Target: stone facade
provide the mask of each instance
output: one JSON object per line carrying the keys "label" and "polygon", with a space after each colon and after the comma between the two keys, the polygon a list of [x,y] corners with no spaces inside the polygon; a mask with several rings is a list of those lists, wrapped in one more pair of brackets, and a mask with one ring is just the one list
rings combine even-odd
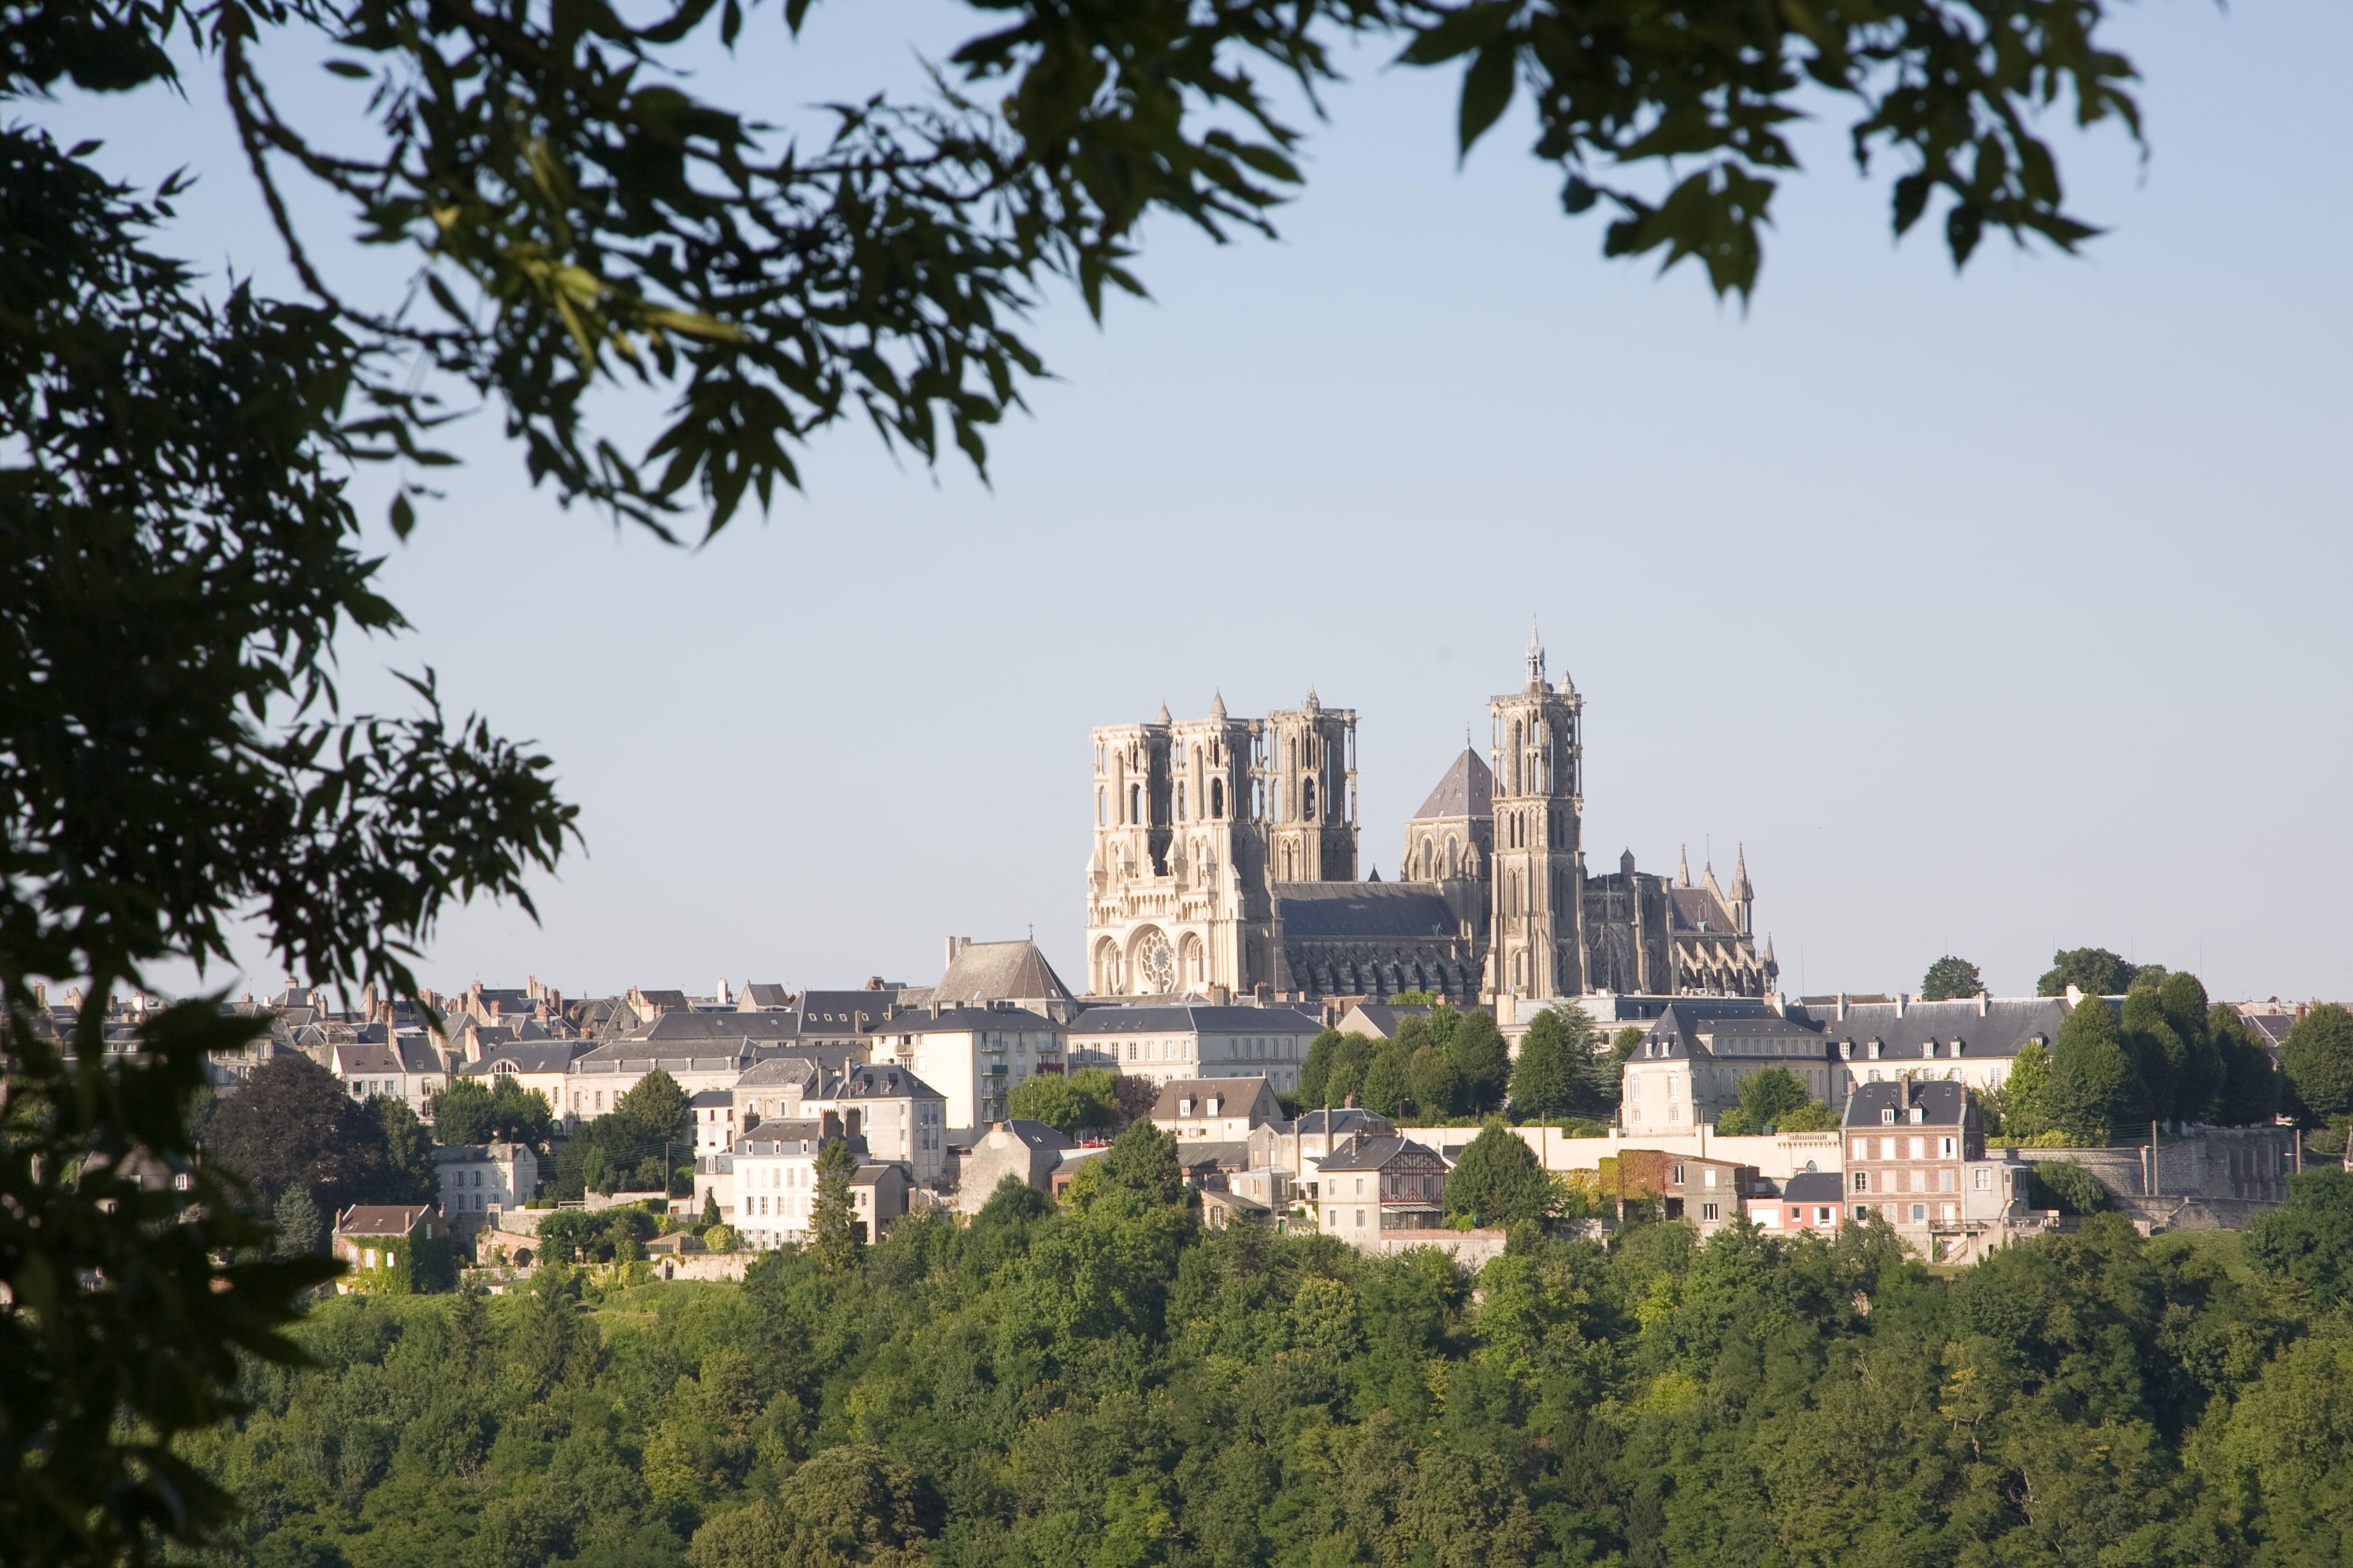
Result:
{"label": "stone facade", "polygon": [[1093,731],[1093,844],[1087,873],[1089,995],[1381,999],[1403,991],[1430,992],[1459,1004],[1571,997],[1599,990],[1763,996],[1778,978],[1769,946],[1757,953],[1745,856],[1728,894],[1708,871],[1701,884],[1636,872],[1630,852],[1612,875],[1588,879],[1582,852],[1582,699],[1567,678],[1547,680],[1543,647],[1532,638],[1521,688],[1489,699],[1491,742],[1486,759],[1467,746],[1408,825],[1399,881],[1359,880],[1356,712],[1324,707],[1312,690],[1301,708],[1238,720],[1217,699],[1208,718],[1102,727]]}

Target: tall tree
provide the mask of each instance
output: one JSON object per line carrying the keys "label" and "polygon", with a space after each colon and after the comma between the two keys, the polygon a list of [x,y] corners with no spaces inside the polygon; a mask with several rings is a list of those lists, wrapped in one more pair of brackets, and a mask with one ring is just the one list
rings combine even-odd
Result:
{"label": "tall tree", "polygon": [[307,1187],[331,1212],[362,1202],[397,1201],[403,1179],[389,1176],[382,1124],[332,1074],[303,1056],[279,1056],[259,1065],[237,1093],[228,1097],[212,1120],[206,1156],[253,1184],[260,1200],[270,1203],[290,1184]]}
{"label": "tall tree", "polygon": [[2295,1279],[2311,1291],[2317,1304],[2327,1307],[2353,1295],[2353,1172],[2324,1167],[2292,1177],[2287,1205],[2258,1216],[2246,1236],[2248,1256],[2275,1277]]}
{"label": "tall tree", "polygon": [[1040,1074],[1016,1086],[1008,1096],[1007,1112],[1012,1118],[1043,1123],[1068,1136],[1076,1134],[1100,1110],[1063,1074]]}
{"label": "tall tree", "polygon": [[306,1187],[295,1183],[283,1188],[273,1205],[274,1250],[280,1256],[309,1256],[320,1252],[325,1235],[324,1224],[318,1207]]}
{"label": "tall tree", "polygon": [[2279,1067],[2298,1115],[2309,1124],[2327,1123],[2353,1113],[2353,1013],[2339,1004],[2325,1003],[2313,1008],[2293,1025],[2279,1050]]}
{"label": "tall tree", "polygon": [[1408,1058],[1402,1037],[1391,1040],[1378,1051],[1366,1069],[1358,1094],[1361,1105],[1378,1115],[1395,1118],[1410,1097],[1407,1066]]}
{"label": "tall tree", "polygon": [[2114,1010],[2103,999],[2090,996],[2072,1009],[2056,1034],[2045,1100],[2053,1123],[2084,1144],[2105,1142],[2111,1133],[2145,1121],[2151,1111],[2148,1091],[2121,1040],[2121,1031]]}
{"label": "tall tree", "polygon": [[405,1100],[382,1095],[371,1097],[364,1106],[383,1142],[384,1174],[378,1185],[368,1195],[371,1201],[397,1204],[419,1204],[436,1201],[439,1194],[439,1173],[433,1159],[433,1138]]}
{"label": "tall tree", "polygon": [[2180,1106],[2191,1067],[2189,1047],[2168,1019],[2154,984],[2137,984],[2122,1004],[2118,1037],[2147,1090],[2150,1115],[2168,1121],[2187,1113]]}
{"label": "tall tree", "polygon": [[543,1146],[554,1134],[554,1113],[542,1092],[522,1088],[511,1075],[500,1075],[489,1085],[479,1079],[461,1079],[434,1097],[431,1104],[434,1140],[449,1145],[476,1144],[501,1141]]}
{"label": "tall tree", "polygon": [[2185,1058],[2174,1096],[2175,1115],[2189,1120],[2211,1121],[2218,1116],[2227,1077],[2227,1067],[2220,1043],[2214,1037],[2211,1025],[2212,1008],[2201,982],[2186,972],[2168,974],[2157,986],[2158,1004],[2166,1022],[2184,1043]]}
{"label": "tall tree", "polygon": [[1739,1081],[1738,1106],[1746,1131],[1759,1133],[1776,1131],[1783,1118],[1810,1103],[1803,1083],[1785,1067],[1770,1066],[1747,1074]]}
{"label": "tall tree", "polygon": [[867,1238],[863,1223],[856,1216],[849,1185],[857,1163],[845,1141],[838,1138],[825,1142],[815,1163],[817,1184],[810,1213],[811,1252],[823,1272],[838,1274],[857,1267]]}
{"label": "tall tree", "polygon": [[1587,1080],[1592,1069],[1590,1020],[1581,1008],[1547,1007],[1536,1016],[1523,1037],[1510,1079],[1509,1096],[1512,1111],[1524,1121],[1562,1116],[1590,1095]]}
{"label": "tall tree", "polygon": [[1299,1081],[1300,1097],[1312,1107],[1326,1103],[1329,1083],[1345,1037],[1338,1029],[1326,1026],[1313,1038],[1302,1066]]}
{"label": "tall tree", "polygon": [[1545,1219],[1557,1207],[1556,1187],[1529,1146],[1497,1119],[1491,1119],[1467,1147],[1446,1179],[1443,1201],[1448,1215],[1467,1216],[1479,1226],[1496,1226]]}
{"label": "tall tree", "polygon": [[2104,949],[2084,948],[2054,952],[2053,966],[2038,980],[2037,994],[2042,996],[2063,996],[2071,984],[2087,995],[2116,995],[2129,992],[2137,973],[2135,966],[2120,956]]}
{"label": "tall tree", "polygon": [[1343,1105],[1353,1096],[1362,1104],[1366,1078],[1386,1043],[1365,1036],[1348,1035],[1343,1037],[1335,1052],[1332,1069],[1326,1079],[1322,1103]]}
{"label": "tall tree", "polygon": [[1947,955],[1937,959],[1928,967],[1922,981],[1920,996],[1923,1001],[1937,1001],[1977,996],[1985,989],[1978,966],[1957,956]]}
{"label": "tall tree", "polygon": [[1510,1053],[1493,1016],[1482,1008],[1472,1008],[1461,1015],[1449,1047],[1461,1081],[1467,1109],[1475,1114],[1489,1114],[1503,1106],[1510,1077]]}
{"label": "tall tree", "polygon": [[2218,1103],[2218,1120],[2227,1125],[2249,1125],[2270,1122],[2279,1110],[2280,1079],[2269,1048],[2255,1037],[2237,1013],[2226,1005],[2217,1004],[2209,1012],[2208,1029],[2222,1065],[2224,1078]]}
{"label": "tall tree", "polygon": [[2052,1100],[2050,1057],[2042,1046],[2031,1041],[2021,1047],[1998,1092],[1998,1109],[2004,1135],[2031,1140],[2051,1131],[2057,1121]]}
{"label": "tall tree", "polygon": [[1433,1043],[1418,1049],[1405,1063],[1407,1092],[1418,1114],[1426,1119],[1441,1120],[1457,1114],[1464,1088],[1451,1057]]}

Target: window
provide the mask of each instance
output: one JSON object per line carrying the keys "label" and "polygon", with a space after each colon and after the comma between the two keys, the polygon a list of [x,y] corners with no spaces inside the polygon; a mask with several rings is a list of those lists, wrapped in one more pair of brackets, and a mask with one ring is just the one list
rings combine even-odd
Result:
{"label": "window", "polygon": [[1868,1157],[1869,1140],[1865,1138],[1857,1138],[1852,1141],[1852,1157],[1860,1161]]}
{"label": "window", "polygon": [[1685,1182],[1684,1169],[1683,1165],[1679,1163],[1672,1167],[1671,1181],[1676,1184],[1682,1184]]}
{"label": "window", "polygon": [[1894,1112],[1893,1109],[1883,1109],[1880,1114],[1880,1119],[1883,1124],[1892,1124],[1894,1121]]}
{"label": "window", "polygon": [[1953,1192],[1957,1190],[1957,1173],[1953,1168],[1946,1167],[1939,1172],[1939,1190],[1945,1192]]}
{"label": "window", "polygon": [[1924,1204],[1915,1204],[1910,1206],[1910,1217],[1915,1223],[1925,1223],[1926,1216],[1927,1205]]}
{"label": "window", "polygon": [[1801,1223],[1802,1212],[1799,1208],[1793,1207],[1788,1210],[1788,1221],[1794,1225]]}
{"label": "window", "polygon": [[1358,1208],[1355,1213],[1356,1225],[1359,1227],[1365,1226],[1366,1219],[1366,1211]]}
{"label": "window", "polygon": [[1908,1140],[1908,1157],[1915,1160],[1925,1158],[1925,1149],[1926,1140],[1919,1137],[1914,1137]]}
{"label": "window", "polygon": [[1948,1158],[1955,1157],[1957,1142],[1953,1137],[1944,1137],[1939,1139],[1938,1146],[1940,1157]]}
{"label": "window", "polygon": [[1919,1124],[1925,1121],[1925,1111],[1923,1108],[1914,1106],[1909,1112],[1909,1121],[1914,1124]]}
{"label": "window", "polygon": [[1713,1188],[1717,1185],[1717,1177],[1718,1173],[1713,1167],[1704,1171],[1703,1177],[1703,1187]]}
{"label": "window", "polygon": [[1853,1182],[1852,1190],[1857,1193],[1867,1193],[1869,1189],[1869,1173],[1859,1171],[1853,1173]]}
{"label": "window", "polygon": [[1936,1046],[1934,1040],[1924,1042],[1922,1048],[1922,1057],[1926,1059],[1933,1059],[1936,1055]]}
{"label": "window", "polygon": [[1707,1203],[1702,1205],[1702,1216],[1703,1220],[1712,1221],[1719,1218],[1719,1205],[1713,1203]]}
{"label": "window", "polygon": [[1356,1181],[1356,1195],[1365,1195],[1365,1179],[1359,1176]]}
{"label": "window", "polygon": [[1816,1207],[1815,1214],[1817,1223],[1823,1224],[1830,1224],[1833,1217],[1833,1212],[1831,1207],[1824,1205]]}
{"label": "window", "polygon": [[1983,1168],[1978,1168],[1972,1172],[1972,1188],[1977,1191],[1989,1191],[1990,1186],[1989,1172]]}

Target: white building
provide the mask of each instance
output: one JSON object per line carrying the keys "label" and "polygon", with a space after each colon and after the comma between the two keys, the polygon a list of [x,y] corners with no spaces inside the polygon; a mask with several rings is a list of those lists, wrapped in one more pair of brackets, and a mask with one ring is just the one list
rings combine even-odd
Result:
{"label": "white building", "polygon": [[[422,1119],[428,1114],[430,1099],[448,1085],[449,1073],[440,1056],[421,1032],[413,1032],[383,1038],[332,1045],[331,1068],[351,1097],[363,1100],[380,1096],[402,1100]],[[367,1026],[370,1033],[384,1034],[384,1026]]]}
{"label": "white building", "polygon": [[1323,1026],[1320,1017],[1290,1006],[1218,1005],[1188,1001],[1160,1005],[1093,1006],[1082,1011],[1069,1027],[1070,1049],[1074,1062],[1115,1065],[1117,1071],[1164,1085],[1179,1079],[1262,1078],[1276,1093],[1295,1089],[1308,1047]]}
{"label": "white building", "polygon": [[492,1215],[522,1205],[537,1194],[538,1159],[529,1145],[501,1142],[485,1144],[438,1146],[431,1152],[440,1185],[440,1207],[452,1219],[470,1215]]}
{"label": "white building", "polygon": [[739,1131],[736,1118],[734,1089],[705,1089],[691,1096],[690,1101],[694,1129],[694,1152],[698,1157],[725,1152],[731,1149]]}
{"label": "white building", "polygon": [[1281,1121],[1281,1110],[1264,1078],[1177,1079],[1165,1084],[1147,1119],[1180,1140],[1207,1139],[1240,1143],[1260,1127]]}
{"label": "white building", "polygon": [[[805,1240],[816,1195],[815,1163],[825,1138],[823,1126],[815,1120],[768,1122],[735,1142],[727,1173],[715,1173],[699,1177],[718,1198],[723,1214],[753,1247],[763,1250]],[[731,1176],[733,1203],[722,1184]]]}
{"label": "white building", "polygon": [[946,1005],[907,1012],[877,1026],[876,1059],[892,1062],[938,1090],[944,1098],[947,1125],[962,1129],[979,1127],[1007,1119],[1007,1099],[1012,1088],[1039,1074],[1060,1073],[1089,1063],[1070,1058],[1065,1026],[1048,1016],[1000,1003],[984,1007]]}

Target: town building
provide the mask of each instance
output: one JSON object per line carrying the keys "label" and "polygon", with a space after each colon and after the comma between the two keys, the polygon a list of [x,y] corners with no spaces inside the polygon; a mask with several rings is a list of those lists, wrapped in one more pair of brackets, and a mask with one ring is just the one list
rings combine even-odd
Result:
{"label": "town building", "polygon": [[1398,1131],[1388,1119],[1353,1105],[1338,1108],[1315,1108],[1289,1121],[1267,1121],[1252,1129],[1246,1139],[1249,1169],[1281,1169],[1288,1173],[1294,1191],[1306,1185],[1322,1159],[1350,1140],[1391,1136]]}
{"label": "town building", "polygon": [[1746,1200],[1747,1216],[1758,1228],[1786,1235],[1807,1233],[1831,1235],[1846,1221],[1847,1199],[1842,1174],[1832,1171],[1804,1172],[1778,1182],[1761,1177]]}
{"label": "town building", "polygon": [[432,1152],[444,1214],[458,1222],[470,1215],[489,1216],[522,1205],[537,1194],[539,1160],[528,1144],[495,1142],[486,1144],[437,1145]]}
{"label": "town building", "polygon": [[331,1069],[353,1099],[388,1098],[400,1100],[422,1119],[428,1117],[431,1098],[449,1083],[449,1069],[423,1034],[410,1034],[386,1038],[380,1025],[373,1033],[379,1037],[331,1046]]}
{"label": "town building", "polygon": [[949,1173],[946,1146],[947,1108],[944,1097],[914,1073],[892,1064],[853,1064],[821,1075],[801,1098],[800,1115],[817,1117],[826,1137],[845,1136],[861,1142],[871,1161],[903,1163],[913,1182],[923,1187],[944,1190]]}
{"label": "town building", "polygon": [[[723,1214],[754,1249],[762,1250],[805,1240],[816,1195],[816,1162],[826,1137],[820,1122],[807,1119],[767,1122],[735,1141],[726,1172],[698,1163],[698,1184],[717,1198]],[[732,1176],[733,1190],[732,1205],[722,1180]],[[853,1142],[852,1152],[864,1152]]]}
{"label": "town building", "polygon": [[1351,1139],[1320,1161],[1310,1191],[1318,1211],[1318,1227],[1364,1251],[1377,1247],[1388,1232],[1436,1230],[1443,1225],[1444,1161],[1438,1152],[1407,1138],[1390,1136]]}
{"label": "town building", "polygon": [[1908,1245],[1932,1259],[1941,1259],[1965,1243],[1973,1253],[1985,1245],[2000,1245],[2029,1199],[2032,1167],[2015,1154],[1987,1158],[1981,1114],[1973,1091],[1958,1081],[1900,1079],[1860,1086],[1848,1101],[1843,1125],[1849,1215],[1875,1215],[1894,1227]]}
{"label": "town building", "polygon": [[702,1090],[690,1097],[690,1107],[693,1123],[695,1152],[698,1156],[723,1152],[731,1148],[739,1132],[735,1109],[736,1092],[733,1089]]}
{"label": "town building", "polygon": [[540,1094],[555,1116],[568,1115],[572,1062],[593,1047],[587,1041],[575,1040],[521,1041],[500,1044],[459,1069],[459,1075],[494,1090],[501,1081],[512,1080],[521,1089]]}
{"label": "town building", "polygon": [[877,1058],[891,1061],[935,1086],[944,1098],[948,1126],[969,1129],[1006,1119],[1011,1089],[1038,1075],[1062,1073],[1076,1064],[1068,1057],[1065,1026],[1050,1016],[1007,1003],[978,1005],[942,1003],[902,1013],[880,1026],[874,1038]]}
{"label": "town building", "polygon": [[849,1192],[852,1215],[862,1228],[865,1240],[881,1241],[898,1220],[909,1212],[912,1185],[906,1167],[894,1162],[874,1163],[861,1163],[850,1175]]}
{"label": "town building", "polygon": [[448,1228],[435,1205],[354,1205],[337,1214],[331,1243],[332,1255],[347,1264],[347,1273],[335,1283],[340,1293],[358,1293],[385,1289],[404,1267],[413,1267],[419,1245],[449,1236]]}
{"label": "town building", "polygon": [[1658,1192],[1664,1217],[1688,1219],[1704,1237],[1744,1217],[1750,1196],[1760,1189],[1760,1178],[1754,1165],[1699,1156],[1676,1156],[1670,1160]]}
{"label": "town building", "polygon": [[1293,1007],[1212,1005],[1187,998],[1156,1005],[1088,1006],[1069,1025],[1068,1038],[1073,1059],[1115,1067],[1116,1071],[1164,1085],[1178,1079],[1262,1078],[1276,1093],[1295,1089],[1307,1049],[1323,1026],[1319,1017]]}
{"label": "town building", "polygon": [[1013,1120],[993,1123],[962,1157],[956,1183],[955,1208],[967,1215],[979,1212],[1008,1175],[1040,1193],[1050,1192],[1054,1174],[1071,1142],[1055,1129],[1035,1121]]}
{"label": "town building", "polygon": [[1164,1085],[1147,1120],[1182,1142],[1208,1139],[1244,1144],[1256,1129],[1282,1121],[1281,1109],[1265,1078],[1173,1079]]}

